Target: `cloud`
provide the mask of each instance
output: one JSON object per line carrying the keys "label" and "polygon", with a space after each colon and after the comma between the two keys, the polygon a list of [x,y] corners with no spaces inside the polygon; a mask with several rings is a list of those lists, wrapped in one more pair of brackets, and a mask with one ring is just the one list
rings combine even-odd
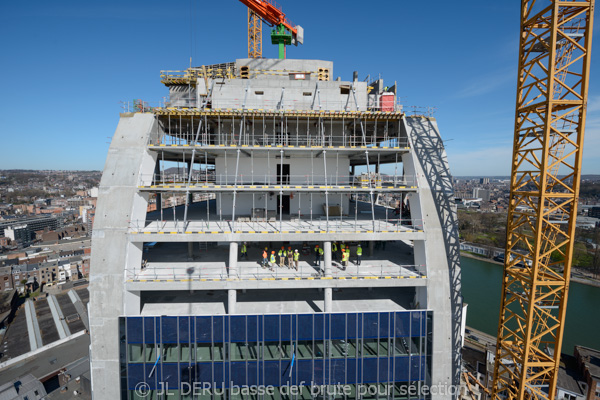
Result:
{"label": "cloud", "polygon": [[478,77],[473,79],[457,92],[456,98],[467,98],[480,96],[491,92],[509,83],[514,82],[516,83],[516,74],[513,68],[510,68],[510,70],[506,70]]}

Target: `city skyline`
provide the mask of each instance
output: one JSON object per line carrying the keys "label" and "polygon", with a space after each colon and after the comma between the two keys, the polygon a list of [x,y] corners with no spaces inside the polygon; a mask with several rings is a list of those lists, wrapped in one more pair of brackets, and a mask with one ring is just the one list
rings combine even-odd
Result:
{"label": "city skyline", "polygon": [[[167,93],[159,82],[159,70],[188,68],[191,54],[194,65],[233,61],[246,56],[246,7],[238,1],[228,3],[174,3],[169,6],[184,10],[191,18],[164,19],[165,5],[156,1],[120,3],[110,1],[97,5],[69,1],[51,5],[40,2],[3,4],[3,31],[15,39],[6,43],[7,54],[12,54],[11,62],[4,65],[6,95],[1,100],[4,145],[12,151],[1,158],[0,169],[39,169],[102,170],[122,101],[140,98],[156,106]],[[413,106],[437,108],[434,114],[444,132],[451,171],[456,176],[473,175],[474,169],[482,176],[509,175],[513,136],[518,44],[518,7],[512,4],[483,4],[470,0],[460,7],[436,1],[433,7],[387,1],[370,2],[371,9],[387,10],[386,15],[401,15],[398,20],[374,19],[352,25],[352,34],[347,30],[364,8],[360,2],[349,1],[342,10],[337,4],[282,2],[281,6],[292,21],[304,27],[306,40],[302,47],[288,47],[288,58],[329,59],[341,67],[334,70],[334,78],[350,79],[355,69],[361,80],[381,74],[387,86],[398,82],[398,94],[409,115]],[[600,173],[600,154],[594,151],[600,144],[600,94],[595,65],[592,61],[586,136],[582,172],[586,174]],[[268,30],[265,26],[264,57],[276,57],[276,48],[268,43]],[[32,106],[36,117],[30,118]],[[202,15],[219,16],[208,19]]]}

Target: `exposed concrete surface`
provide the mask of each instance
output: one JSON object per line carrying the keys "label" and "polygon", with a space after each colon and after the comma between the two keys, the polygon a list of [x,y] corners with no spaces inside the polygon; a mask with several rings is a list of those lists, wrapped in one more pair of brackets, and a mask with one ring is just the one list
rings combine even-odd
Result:
{"label": "exposed concrete surface", "polygon": [[89,321],[87,311],[85,305],[84,305],[76,291],[71,289],[70,291],[69,289],[68,295],[75,307],[82,320],[83,324],[84,324],[86,329],[89,330]]}
{"label": "exposed concrete surface", "polygon": [[63,339],[71,335],[71,333],[64,316],[55,296],[50,294],[47,299],[52,315],[54,321],[59,334],[60,339]]}
{"label": "exposed concrete surface", "polygon": [[26,301],[24,306],[29,340],[31,351],[33,351],[41,347],[42,347],[42,338],[33,303],[30,299]]}

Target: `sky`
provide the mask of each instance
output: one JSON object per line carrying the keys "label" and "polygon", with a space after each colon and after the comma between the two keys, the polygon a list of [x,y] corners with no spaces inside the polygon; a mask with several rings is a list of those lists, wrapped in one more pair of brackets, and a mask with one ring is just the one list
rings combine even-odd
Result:
{"label": "sky", "polygon": [[[160,82],[160,70],[179,70],[189,67],[191,57],[194,66],[233,61],[247,56],[247,8],[237,0],[194,0],[44,1],[0,1],[0,34],[2,38],[0,117],[0,169],[41,169],[102,170],[112,136],[117,126],[122,103],[140,98],[155,106],[169,92]],[[520,2],[468,0],[462,2],[390,0],[357,1],[278,0],[289,20],[305,29],[305,44],[298,47],[288,46],[287,58],[321,59],[334,61],[333,77],[351,80],[353,71],[358,71],[359,79],[381,75],[386,86],[398,82],[398,96],[405,107],[435,107],[434,115],[445,143],[452,173],[456,176],[501,176],[510,174],[516,88]],[[582,174],[600,174],[600,60],[592,55],[587,123]],[[269,29],[265,26],[263,36],[263,56],[277,58],[277,48],[269,43]],[[599,53],[598,28],[592,37]]]}

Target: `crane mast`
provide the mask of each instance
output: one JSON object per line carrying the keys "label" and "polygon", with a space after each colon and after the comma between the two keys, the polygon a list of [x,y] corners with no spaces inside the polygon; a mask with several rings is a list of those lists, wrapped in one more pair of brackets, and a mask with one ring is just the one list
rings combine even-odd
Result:
{"label": "crane mast", "polygon": [[521,0],[521,27],[515,126],[503,285],[492,394],[493,399],[554,399],[559,365],[566,310],[575,231],[587,102],[593,19],[594,1],[537,0]]}

